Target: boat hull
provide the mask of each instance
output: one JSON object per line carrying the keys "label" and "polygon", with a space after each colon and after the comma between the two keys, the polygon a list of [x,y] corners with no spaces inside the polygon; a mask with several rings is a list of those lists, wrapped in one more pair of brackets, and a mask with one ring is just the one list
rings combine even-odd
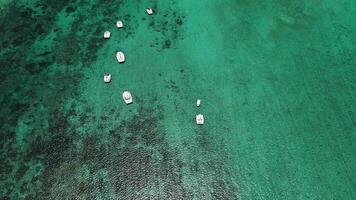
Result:
{"label": "boat hull", "polygon": [[119,28],[122,28],[123,26],[123,25],[122,21],[117,21],[116,25],[118,29]]}
{"label": "boat hull", "polygon": [[148,15],[152,15],[153,14],[153,10],[151,8],[147,8],[146,11],[146,12]]}
{"label": "boat hull", "polygon": [[103,79],[105,83],[110,83],[111,81],[111,75],[105,75]]}
{"label": "boat hull", "polygon": [[196,116],[196,124],[201,125],[205,124],[204,123],[204,119],[203,115],[200,114]]}
{"label": "boat hull", "polygon": [[105,39],[109,39],[111,35],[112,34],[108,31],[104,32],[104,37]]}
{"label": "boat hull", "polygon": [[124,63],[125,61],[125,56],[123,52],[117,52],[116,57],[119,63]]}
{"label": "boat hull", "polygon": [[125,91],[122,96],[122,97],[124,101],[127,105],[132,103],[133,101],[132,96],[129,92]]}

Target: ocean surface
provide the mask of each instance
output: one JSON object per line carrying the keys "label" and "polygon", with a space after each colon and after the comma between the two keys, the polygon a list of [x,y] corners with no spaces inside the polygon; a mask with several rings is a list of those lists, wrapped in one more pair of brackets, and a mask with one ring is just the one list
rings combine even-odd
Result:
{"label": "ocean surface", "polygon": [[[160,0],[0,0],[0,199],[158,199],[292,199],[349,200],[356,199],[356,0]],[[127,106],[121,98],[124,90],[132,92],[134,103]],[[118,50],[126,54],[126,62],[120,65],[114,56]],[[204,114],[205,125],[195,125],[195,114]],[[103,82],[104,73],[112,73],[112,81],[109,85]],[[155,13],[149,17],[145,12],[146,7],[152,7]],[[123,20],[124,27],[118,30],[115,25],[117,20]],[[105,30],[111,31],[111,39],[102,39]],[[196,99],[202,99],[201,107],[196,107]]]}

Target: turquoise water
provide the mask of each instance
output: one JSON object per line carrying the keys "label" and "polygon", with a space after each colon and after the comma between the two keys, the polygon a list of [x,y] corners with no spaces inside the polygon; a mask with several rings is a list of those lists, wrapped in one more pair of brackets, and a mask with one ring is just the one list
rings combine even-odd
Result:
{"label": "turquoise water", "polygon": [[[160,1],[138,0],[47,1],[41,0],[0,0],[0,77],[0,138],[0,199],[356,199],[356,22],[356,2],[347,0],[333,1],[300,1],[188,0],[166,0]],[[121,96],[126,89],[133,94],[134,103],[126,107]],[[114,54],[120,50],[126,53],[126,62],[119,65]],[[195,125],[195,114],[203,113],[206,123],[202,126]],[[107,72],[111,73],[113,78],[110,84],[103,84],[103,74]],[[156,13],[149,17],[144,10],[151,5]],[[103,39],[104,30],[110,30],[113,36],[108,40]],[[117,19],[123,20],[124,29],[117,29],[115,25]],[[197,98],[202,99],[202,106],[197,108],[195,104]]]}

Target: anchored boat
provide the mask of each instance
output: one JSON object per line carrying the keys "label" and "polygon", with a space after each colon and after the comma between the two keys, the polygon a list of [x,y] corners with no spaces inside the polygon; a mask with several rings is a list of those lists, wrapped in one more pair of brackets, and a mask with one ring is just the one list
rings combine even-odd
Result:
{"label": "anchored boat", "polygon": [[153,13],[153,9],[149,7],[149,8],[146,9],[146,11],[148,15],[152,15]]}
{"label": "anchored boat", "polygon": [[105,39],[109,39],[111,35],[112,34],[108,31],[105,31],[104,33],[104,37]]}
{"label": "anchored boat", "polygon": [[111,74],[106,73],[105,75],[104,73],[104,82],[106,83],[110,83],[111,81]]}
{"label": "anchored boat", "polygon": [[123,22],[119,20],[116,22],[117,29],[118,28],[122,28],[123,26]]}
{"label": "anchored boat", "polygon": [[121,63],[125,62],[125,56],[123,52],[119,51],[118,53],[117,51],[116,57],[119,63]]}
{"label": "anchored boat", "polygon": [[202,114],[198,114],[197,116],[196,114],[196,124],[201,125],[205,124],[204,123],[204,116]]}
{"label": "anchored boat", "polygon": [[127,105],[132,103],[133,102],[131,93],[127,91],[124,91],[122,97],[123,95],[123,99]]}

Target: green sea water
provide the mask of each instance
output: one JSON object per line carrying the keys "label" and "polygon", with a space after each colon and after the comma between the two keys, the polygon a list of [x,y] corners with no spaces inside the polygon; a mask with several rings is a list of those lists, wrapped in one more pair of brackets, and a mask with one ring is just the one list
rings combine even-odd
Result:
{"label": "green sea water", "polygon": [[[268,0],[264,1],[248,0],[61,0],[0,0],[0,195],[0,199],[290,199],[334,199],[341,200],[356,199],[356,0],[300,0]],[[134,103],[126,107],[121,97],[124,90],[132,92]],[[126,62],[120,65],[114,56],[118,50],[126,54]],[[205,125],[195,125],[195,114],[204,113]],[[104,85],[103,76],[107,72],[112,73],[112,82]],[[144,11],[150,5],[156,13],[149,17]],[[115,24],[118,19],[123,20],[124,28],[116,29]],[[111,31],[111,38],[105,41],[102,34],[107,30]],[[200,108],[195,105],[197,98],[203,100]]]}

